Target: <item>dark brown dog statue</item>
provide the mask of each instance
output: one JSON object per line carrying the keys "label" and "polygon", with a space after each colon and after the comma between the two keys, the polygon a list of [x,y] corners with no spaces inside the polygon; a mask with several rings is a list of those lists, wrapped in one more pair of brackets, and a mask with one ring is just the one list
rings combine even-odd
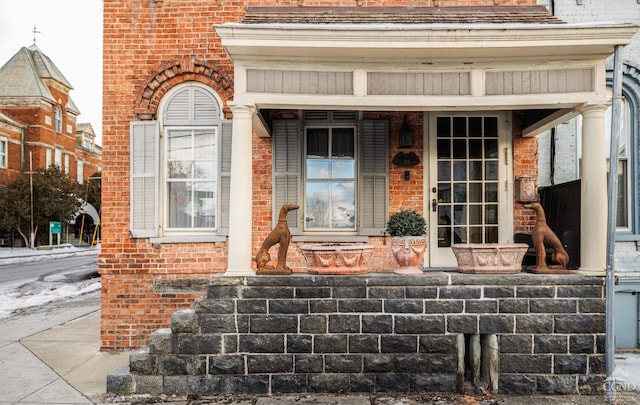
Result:
{"label": "dark brown dog statue", "polygon": [[[288,275],[292,273],[291,269],[286,264],[286,258],[287,252],[291,239],[291,234],[287,222],[287,216],[288,212],[299,208],[299,205],[289,204],[285,204],[281,207],[277,224],[264,241],[260,249],[255,257],[257,271],[256,274],[261,275]],[[271,258],[268,250],[275,244],[279,244],[277,265],[275,267],[269,263]]]}
{"label": "dark brown dog statue", "polygon": [[[569,261],[569,256],[558,237],[549,227],[547,223],[545,214],[541,204],[534,202],[535,203],[524,204],[524,207],[534,210],[536,214],[536,219],[534,227],[532,231],[532,242],[536,252],[536,267],[529,269],[532,273],[546,274],[568,274],[569,272],[566,268]],[[546,262],[546,246],[553,248],[555,252],[551,255],[551,261],[558,265],[548,266]]]}

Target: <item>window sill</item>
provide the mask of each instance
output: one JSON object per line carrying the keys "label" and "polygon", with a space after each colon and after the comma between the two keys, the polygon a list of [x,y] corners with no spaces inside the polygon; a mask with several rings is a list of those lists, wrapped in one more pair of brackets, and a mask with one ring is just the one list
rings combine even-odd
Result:
{"label": "window sill", "polygon": [[362,236],[354,235],[350,236],[344,235],[345,236],[337,235],[297,235],[292,237],[292,242],[315,243],[362,243],[370,241],[368,236]]}
{"label": "window sill", "polygon": [[217,243],[226,242],[228,236],[222,235],[204,235],[202,236],[172,236],[158,237],[150,238],[150,243],[153,244],[184,243]]}

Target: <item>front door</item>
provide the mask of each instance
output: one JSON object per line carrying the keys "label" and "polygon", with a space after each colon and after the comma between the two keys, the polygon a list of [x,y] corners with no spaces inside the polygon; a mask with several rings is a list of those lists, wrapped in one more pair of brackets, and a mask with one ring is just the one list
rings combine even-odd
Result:
{"label": "front door", "polygon": [[510,132],[505,113],[429,113],[428,128],[429,147],[427,155],[429,162],[428,208],[429,212],[430,267],[456,267],[456,261],[450,246],[455,243],[494,243],[509,241],[512,233],[512,200],[509,195],[512,178]]}

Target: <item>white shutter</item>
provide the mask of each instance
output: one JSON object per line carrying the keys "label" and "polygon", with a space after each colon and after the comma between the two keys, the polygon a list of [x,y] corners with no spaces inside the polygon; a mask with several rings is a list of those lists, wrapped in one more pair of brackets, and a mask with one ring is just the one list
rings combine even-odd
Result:
{"label": "white shutter", "polygon": [[133,237],[153,237],[158,236],[158,198],[159,144],[159,125],[157,121],[138,121],[130,123],[130,164],[131,168],[130,211],[130,230]]}
{"label": "white shutter", "polygon": [[220,218],[220,223],[219,234],[224,235],[228,235],[229,226],[230,204],[231,151],[232,135],[232,120],[222,120],[219,143],[220,148],[220,194],[218,198],[220,202],[220,208],[219,212]]}
{"label": "white shutter", "polygon": [[[273,154],[273,172],[274,176],[273,185],[273,226],[277,223],[280,210],[283,204],[289,203],[294,204],[299,204],[300,160],[301,155],[300,146],[300,134],[298,120],[292,119],[286,120],[273,120],[272,140]],[[295,235],[300,233],[300,227],[299,212],[303,210],[295,210],[289,212],[287,218],[290,232]]]}
{"label": "white shutter", "polygon": [[388,153],[389,125],[387,120],[363,120],[362,125],[362,132],[360,148],[361,157],[360,200],[360,224],[359,231],[360,235],[374,236],[383,235],[386,228],[388,209]]}

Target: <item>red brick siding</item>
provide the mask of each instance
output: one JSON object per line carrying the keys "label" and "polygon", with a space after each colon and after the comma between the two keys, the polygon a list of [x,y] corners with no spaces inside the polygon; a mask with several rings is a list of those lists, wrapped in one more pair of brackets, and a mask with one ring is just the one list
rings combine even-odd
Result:
{"label": "red brick siding", "polygon": [[[522,138],[522,117],[518,114],[514,114],[513,119],[514,123],[513,132],[513,141],[514,179],[521,175],[528,174],[537,178],[538,170],[538,147],[537,138],[534,137]],[[531,232],[535,221],[535,215],[532,210],[524,208],[521,204],[516,202],[514,205],[514,233],[523,232]]]}

